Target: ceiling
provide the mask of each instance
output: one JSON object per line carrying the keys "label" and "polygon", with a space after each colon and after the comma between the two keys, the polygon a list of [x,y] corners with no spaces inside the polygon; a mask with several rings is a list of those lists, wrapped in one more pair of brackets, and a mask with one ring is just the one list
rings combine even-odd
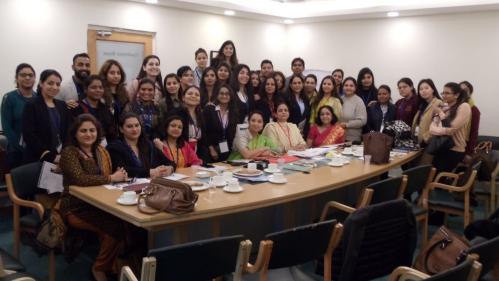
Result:
{"label": "ceiling", "polygon": [[[284,19],[292,19],[295,23],[350,19],[387,17],[387,12],[398,11],[401,16],[408,16],[451,13],[482,11],[499,9],[499,0],[158,0],[158,5],[215,14],[223,14],[225,10],[234,10],[236,17],[255,19],[282,23]],[[138,2],[146,2],[143,0],[128,0]]]}

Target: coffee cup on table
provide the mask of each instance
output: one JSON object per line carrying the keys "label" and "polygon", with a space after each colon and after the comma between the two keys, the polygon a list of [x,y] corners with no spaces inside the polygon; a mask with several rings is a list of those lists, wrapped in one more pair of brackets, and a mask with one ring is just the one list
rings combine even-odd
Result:
{"label": "coffee cup on table", "polygon": [[226,182],[224,178],[224,176],[218,175],[211,177],[210,183],[215,186],[223,186],[227,183]]}
{"label": "coffee cup on table", "polygon": [[137,199],[137,193],[136,195],[135,191],[125,191],[121,196],[122,200],[126,202],[135,202]]}
{"label": "coffee cup on table", "polygon": [[278,181],[284,181],[285,179],[284,174],[282,173],[274,173],[272,177],[273,177],[273,180]]}
{"label": "coffee cup on table", "polygon": [[236,178],[231,178],[228,182],[228,186],[226,187],[230,190],[238,190],[240,188],[238,179]]}
{"label": "coffee cup on table", "polygon": [[233,173],[228,171],[224,172],[223,171],[222,177],[223,175],[223,179],[227,182],[231,179],[233,178]]}
{"label": "coffee cup on table", "polygon": [[278,164],[276,163],[269,163],[268,166],[268,170],[272,172],[275,171],[279,170],[278,169]]}
{"label": "coffee cup on table", "polygon": [[248,170],[257,170],[257,163],[251,162],[252,163],[248,163],[247,166]]}

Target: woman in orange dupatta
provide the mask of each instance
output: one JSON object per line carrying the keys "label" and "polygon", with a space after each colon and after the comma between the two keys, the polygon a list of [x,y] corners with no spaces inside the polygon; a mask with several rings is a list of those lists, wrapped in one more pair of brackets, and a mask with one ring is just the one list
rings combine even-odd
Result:
{"label": "woman in orange dupatta", "polygon": [[337,116],[335,115],[332,107],[328,105],[324,105],[319,108],[317,115],[315,119],[315,123],[310,129],[307,139],[307,147],[316,147],[335,144],[343,143],[345,140],[345,132],[343,128],[337,124],[338,120]]}

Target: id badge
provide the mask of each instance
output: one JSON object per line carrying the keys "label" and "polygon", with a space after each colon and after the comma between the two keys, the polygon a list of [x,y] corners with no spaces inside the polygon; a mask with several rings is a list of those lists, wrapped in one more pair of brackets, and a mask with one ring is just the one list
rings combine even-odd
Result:
{"label": "id badge", "polygon": [[226,141],[222,141],[224,142],[220,142],[219,145],[220,152],[223,153],[229,152],[228,142]]}

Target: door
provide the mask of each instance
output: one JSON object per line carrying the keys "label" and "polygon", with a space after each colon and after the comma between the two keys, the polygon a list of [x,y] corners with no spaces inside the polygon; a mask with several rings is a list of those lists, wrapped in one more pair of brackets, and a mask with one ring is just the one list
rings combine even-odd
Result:
{"label": "door", "polygon": [[125,71],[127,83],[131,81],[137,76],[144,57],[152,54],[152,50],[153,34],[142,34],[104,30],[99,30],[89,29],[87,35],[88,52],[91,60],[91,71],[96,74],[104,62],[109,59],[114,59],[121,63]]}

